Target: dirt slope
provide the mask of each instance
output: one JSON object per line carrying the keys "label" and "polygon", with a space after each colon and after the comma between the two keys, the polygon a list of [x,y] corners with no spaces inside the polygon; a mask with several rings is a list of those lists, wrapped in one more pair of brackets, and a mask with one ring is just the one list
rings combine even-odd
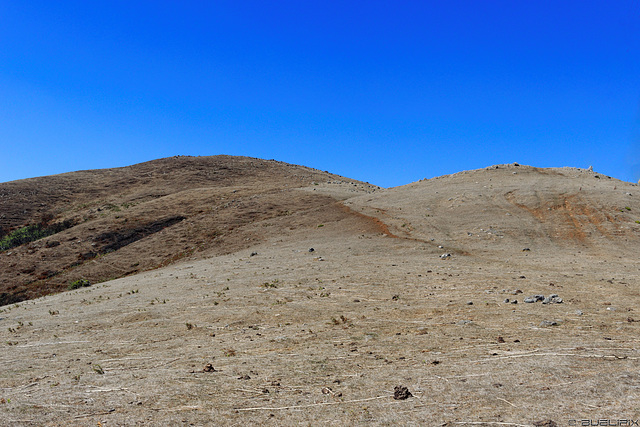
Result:
{"label": "dirt slope", "polygon": [[[335,201],[357,193],[374,191],[376,187],[316,170],[274,161],[228,156],[209,157],[179,157],[162,159],[122,168],[84,171],[4,183],[0,184],[0,237],[29,224],[60,224],[66,220],[75,226],[47,238],[0,253],[0,305],[7,304],[63,290],[73,281],[85,279],[95,283],[170,264],[181,258],[232,252],[280,231],[270,225],[273,219],[288,217],[289,221],[279,222],[283,228],[289,222],[294,225],[304,213],[334,205]],[[296,189],[329,181],[332,193],[301,192]]]}
{"label": "dirt slope", "polygon": [[[639,343],[640,263],[637,257],[637,186],[579,169],[542,169],[504,164],[365,194],[368,188],[326,180],[269,196],[274,204],[306,208],[236,227],[225,239],[238,242],[236,247],[204,250],[201,258],[186,257],[171,265],[88,287],[6,306],[0,312],[0,424],[23,426],[58,425],[327,425],[532,426],[598,425],[630,425],[640,418],[640,356]],[[528,296],[558,294],[549,304],[524,302]],[[395,387],[407,387],[413,397],[396,400]],[[194,188],[186,200],[209,200]],[[183,220],[154,234],[159,235],[187,222]]]}
{"label": "dirt slope", "polygon": [[379,217],[393,228],[398,235],[442,246],[450,252],[480,256],[508,258],[527,248],[533,253],[552,257],[561,252],[581,251],[593,255],[625,255],[638,249],[640,242],[640,192],[637,185],[617,180],[591,171],[573,168],[551,168],[543,169],[514,164],[493,166],[485,169],[464,172],[414,183],[375,194],[358,197],[347,202],[349,206]]}

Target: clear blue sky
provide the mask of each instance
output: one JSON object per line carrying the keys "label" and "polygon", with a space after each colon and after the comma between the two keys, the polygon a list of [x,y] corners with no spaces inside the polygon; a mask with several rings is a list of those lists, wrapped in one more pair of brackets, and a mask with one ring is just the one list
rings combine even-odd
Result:
{"label": "clear blue sky", "polygon": [[54,1],[0,1],[0,182],[77,170],[122,166],[167,156],[231,154],[274,159],[309,166],[387,187],[405,184],[423,178],[515,161],[540,167],[563,166],[587,167],[630,182],[640,179],[640,0],[370,1],[297,0],[163,1],[110,0]]}

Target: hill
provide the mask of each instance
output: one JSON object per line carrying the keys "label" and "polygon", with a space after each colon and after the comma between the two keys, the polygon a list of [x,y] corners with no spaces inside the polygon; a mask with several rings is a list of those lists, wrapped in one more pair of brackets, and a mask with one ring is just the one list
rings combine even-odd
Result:
{"label": "hill", "polygon": [[[167,265],[187,257],[195,258],[237,251],[278,232],[268,221],[277,220],[281,227],[295,226],[307,212],[325,209],[327,215],[340,215],[341,210],[332,205],[336,201],[356,193],[374,191],[377,187],[316,170],[275,161],[226,156],[208,157],[177,157],[157,160],[122,168],[83,171],[17,181],[0,184],[0,238],[8,238],[29,226],[44,230],[51,228],[59,232],[40,240],[10,248],[0,255],[0,306],[64,290],[72,283],[82,280],[96,283]],[[315,183],[329,181],[335,191],[328,193],[296,191]]]}
{"label": "hill", "polygon": [[[186,218],[109,253],[99,255],[66,273],[117,255],[126,267],[169,245],[183,252],[194,240],[205,246],[158,268],[176,252],[157,257],[149,270],[70,291],[5,306],[0,309],[0,419],[11,425],[304,425],[557,426],[604,420],[612,426],[637,420],[640,351],[638,347],[640,263],[636,257],[640,216],[637,186],[585,170],[570,168],[542,169],[510,163],[384,189],[292,165],[246,158],[165,159],[154,167],[205,162],[220,168],[235,162],[244,185],[233,179],[223,186],[198,184],[124,208],[130,194],[123,192],[107,201],[121,208],[117,213],[100,203],[56,213],[54,223],[86,214],[95,216],[47,239],[81,231],[84,223],[119,227],[143,216],[149,223],[178,215]],[[86,250],[102,251],[104,228],[93,225]],[[246,166],[262,162],[260,180]],[[169,186],[166,181],[157,181],[155,192]],[[199,232],[188,233],[190,222]],[[221,234],[203,235],[210,228]]]}
{"label": "hill", "polygon": [[561,252],[578,250],[593,255],[612,255],[627,256],[638,248],[640,243],[640,193],[636,184],[627,183],[589,170],[572,168],[538,168],[516,164],[490,166],[489,167],[421,181],[374,194],[355,198],[345,203],[379,218],[397,231],[398,235],[426,242],[437,242],[452,252],[480,257],[507,258],[527,248],[533,253],[553,257]]}

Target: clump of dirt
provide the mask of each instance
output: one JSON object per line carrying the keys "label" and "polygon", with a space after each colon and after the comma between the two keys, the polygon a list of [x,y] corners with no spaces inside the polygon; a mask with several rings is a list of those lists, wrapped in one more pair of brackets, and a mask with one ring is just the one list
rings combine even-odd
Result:
{"label": "clump of dirt", "polygon": [[404,400],[409,398],[410,397],[414,397],[406,386],[395,386],[394,389],[394,394],[393,398],[396,400]]}

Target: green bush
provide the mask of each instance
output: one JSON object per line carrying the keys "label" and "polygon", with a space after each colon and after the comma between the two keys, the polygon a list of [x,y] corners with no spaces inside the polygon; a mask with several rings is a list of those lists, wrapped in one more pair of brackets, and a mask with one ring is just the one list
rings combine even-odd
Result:
{"label": "green bush", "polygon": [[32,242],[57,233],[72,227],[75,224],[70,220],[66,220],[62,222],[49,225],[38,224],[30,225],[20,228],[11,232],[0,240],[0,251],[4,251],[24,244]]}
{"label": "green bush", "polygon": [[80,279],[69,283],[68,287],[68,290],[72,290],[77,289],[84,287],[88,287],[92,285],[91,284],[89,280],[85,279]]}

